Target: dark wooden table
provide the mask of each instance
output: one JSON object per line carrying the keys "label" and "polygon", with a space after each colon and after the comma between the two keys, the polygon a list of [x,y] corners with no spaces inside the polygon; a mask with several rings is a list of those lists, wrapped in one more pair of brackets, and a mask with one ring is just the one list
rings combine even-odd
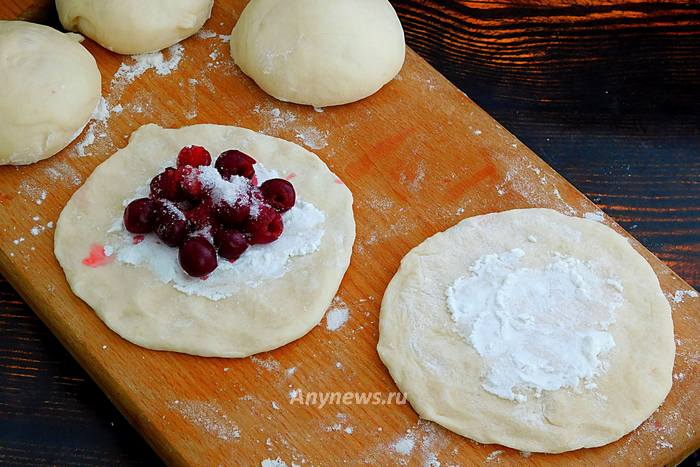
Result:
{"label": "dark wooden table", "polygon": [[[405,26],[408,43],[432,64],[627,229],[696,288],[700,288],[700,1],[547,0],[473,1],[392,0]],[[83,465],[158,465],[160,461],[6,282],[0,276],[0,465],[78,464]],[[696,453],[683,466],[700,465],[700,456]]]}

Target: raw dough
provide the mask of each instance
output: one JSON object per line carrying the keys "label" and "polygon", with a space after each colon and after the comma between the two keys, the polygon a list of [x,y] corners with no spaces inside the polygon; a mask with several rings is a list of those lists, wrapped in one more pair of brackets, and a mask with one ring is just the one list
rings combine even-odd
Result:
{"label": "raw dough", "polygon": [[101,77],[94,58],[80,43],[81,37],[74,34],[65,34],[46,26],[19,21],[0,21],[0,109],[0,164],[23,165],[33,163],[52,156],[64,148],[79,135],[98,105],[101,94]]}
{"label": "raw dough", "polygon": [[[214,125],[199,125],[173,130],[147,125],[135,132],[127,146],[101,164],[70,200],[58,220],[55,237],[55,253],[74,292],[88,304],[109,327],[131,342],[153,349],[170,350],[205,356],[242,357],[280,347],[302,336],[319,323],[336,292],[349,263],[355,235],[351,193],[317,156],[295,144],[240,128]],[[160,281],[148,270],[113,261],[101,267],[93,268],[81,264],[93,244],[104,244],[114,220],[122,215],[124,201],[159,172],[164,165],[172,163],[182,147],[192,144],[204,146],[214,155],[231,148],[238,148],[250,154],[267,168],[277,170],[282,178],[294,172],[293,182],[300,198],[313,204],[326,214],[325,232],[319,250],[311,254],[290,259],[287,274],[256,288],[244,289],[232,297],[218,301],[196,296],[189,296]]]}
{"label": "raw dough", "polygon": [[321,107],[351,103],[373,94],[397,75],[401,69],[405,58],[405,45],[402,25],[388,0],[252,0],[245,9],[233,30],[231,40],[231,53],[237,65],[267,93],[281,100]]}
{"label": "raw dough", "polygon": [[80,32],[111,51],[123,54],[138,54],[157,51],[168,47],[198,32],[212,13],[213,0],[56,0],[56,5],[62,25],[68,30]]}
{"label": "raw dough", "polygon": [[[671,311],[652,268],[622,236],[601,223],[566,216],[547,209],[525,209],[474,217],[430,238],[407,254],[385,293],[381,309],[378,351],[398,386],[422,418],[434,421],[457,433],[483,443],[495,443],[526,451],[555,453],[610,443],[636,428],[662,403],[671,388],[675,346]],[[446,291],[461,277],[470,275],[469,266],[485,255],[509,252],[521,248],[525,254],[521,260],[530,268],[543,268],[555,252],[590,263],[606,277],[615,276],[624,302],[615,310],[616,320],[609,328],[616,345],[605,356],[607,370],[592,380],[595,386],[543,391],[539,397],[531,390],[521,403],[498,396],[483,387],[490,365],[459,332],[449,310]]]}

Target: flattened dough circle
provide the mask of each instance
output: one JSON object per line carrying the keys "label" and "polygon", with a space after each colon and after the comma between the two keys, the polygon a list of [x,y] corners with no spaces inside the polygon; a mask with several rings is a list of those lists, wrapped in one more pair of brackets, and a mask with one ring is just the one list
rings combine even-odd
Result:
{"label": "flattened dough circle", "polygon": [[[554,453],[607,444],[633,430],[652,414],[663,401],[671,388],[675,346],[670,307],[660,288],[658,280],[651,267],[626,239],[605,225],[593,221],[569,217],[547,208],[509,211],[470,218],[426,240],[406,255],[385,294],[381,309],[378,351],[396,383],[422,418],[434,421],[457,433],[483,443],[495,443],[526,451]],[[608,371],[595,379],[597,390],[576,392],[570,389],[543,392],[541,398],[531,397],[520,403],[500,398],[484,390],[480,381],[484,362],[469,342],[457,333],[448,310],[445,292],[479,258],[487,254],[499,254],[517,248],[523,249],[536,267],[552,250],[585,261],[591,261],[622,283],[624,303],[616,310],[617,321],[609,327],[617,345],[607,355]],[[527,241],[533,235],[537,242]]]}
{"label": "flattened dough circle", "polygon": [[[240,128],[214,125],[199,125],[176,129],[163,129],[153,124],[141,128],[132,135],[129,145],[102,163],[70,200],[58,220],[55,237],[55,253],[75,294],[86,302],[108,326],[127,340],[151,349],[170,350],[203,356],[242,357],[280,347],[304,335],[319,323],[336,292],[349,263],[355,235],[351,193],[316,155],[295,144]],[[228,298],[215,302],[203,297],[185,295],[169,284],[162,283],[147,269],[130,266],[115,261],[96,269],[81,264],[93,244],[103,244],[113,221],[122,215],[124,200],[130,198],[138,187],[147,184],[163,165],[175,159],[180,149],[191,144],[205,146],[213,155],[237,147],[252,155],[266,168],[275,170],[283,177],[294,172],[294,184],[300,198],[313,204],[326,214],[325,231],[319,250],[309,255],[291,258],[285,275],[254,288],[247,288]]]}

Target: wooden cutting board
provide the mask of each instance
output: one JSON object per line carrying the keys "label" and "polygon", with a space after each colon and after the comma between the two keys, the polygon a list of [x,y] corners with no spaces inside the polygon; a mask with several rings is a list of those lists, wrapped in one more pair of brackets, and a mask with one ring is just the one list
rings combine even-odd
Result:
{"label": "wooden cutting board", "polygon": [[[664,405],[636,431],[609,446],[558,455],[527,454],[493,445],[484,446],[458,436],[430,422],[420,421],[409,405],[356,405],[313,407],[290,404],[293,392],[392,392],[397,390],[376,352],[380,300],[403,255],[426,238],[468,216],[522,207],[549,207],[571,215],[597,218],[626,235],[614,222],[411,50],[402,73],[379,93],[359,103],[321,110],[281,103],[264,94],[230,62],[226,40],[246,0],[217,0],[212,19],[204,26],[207,32],[186,40],[181,60],[171,59],[172,73],[160,75],[149,69],[130,82],[121,68],[133,70],[134,59],[115,55],[87,40],[84,45],[95,55],[103,76],[103,94],[112,111],[106,121],[96,123],[60,155],[30,167],[0,167],[0,270],[125,415],[167,462],[177,465],[253,464],[277,457],[289,464],[366,463],[380,465],[439,463],[469,465],[489,463],[547,465],[657,465],[677,463],[700,445],[700,301],[689,286],[633,239],[629,240],[653,265],[672,304],[678,346],[673,389]],[[201,122],[242,126],[300,143],[315,151],[347,184],[354,193],[358,236],[351,265],[333,307],[349,309],[349,320],[336,330],[325,321],[305,337],[276,351],[241,360],[202,358],[143,349],[126,342],[106,328],[92,311],[72,294],[53,255],[53,225],[66,201],[98,164],[127,143],[131,131],[148,122],[172,128]],[[51,17],[52,1],[11,0],[0,5],[0,19]]]}

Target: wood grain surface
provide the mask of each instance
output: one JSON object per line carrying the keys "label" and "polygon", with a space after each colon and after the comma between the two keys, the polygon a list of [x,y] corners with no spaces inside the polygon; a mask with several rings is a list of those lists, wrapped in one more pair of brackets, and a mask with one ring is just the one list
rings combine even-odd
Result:
{"label": "wood grain surface", "polygon": [[[337,418],[337,410],[297,410],[288,405],[288,391],[300,387],[310,390],[393,390],[393,385],[374,354],[378,301],[401,256],[426,236],[456,222],[461,216],[518,206],[549,204],[583,213],[594,209],[545,167],[533,162],[563,198],[517,184],[532,179],[527,170],[516,171],[508,183],[507,172],[532,156],[412,53],[400,79],[368,101],[319,114],[271,101],[223,61],[225,48],[211,38],[185,41],[186,54],[180,69],[167,78],[146,74],[126,89],[119,102],[147,104],[141,114],[132,108],[110,120],[91,157],[75,158],[71,150],[33,168],[0,170],[0,265],[36,310],[163,457],[174,464],[204,459],[199,436],[206,432],[206,463],[253,464],[265,458],[315,463],[421,464],[435,454],[443,464],[482,465],[499,447],[477,445],[417,419],[411,409],[342,408],[348,419]],[[303,340],[253,361],[202,359],[141,350],[110,334],[79,301],[64,293],[50,250],[50,228],[33,238],[31,227],[55,218],[70,193],[73,175],[82,179],[141,123],[152,121],[171,126],[207,121],[245,125],[293,140],[314,125],[323,131],[328,145],[317,151],[346,181],[356,194],[359,235],[354,264],[339,294],[351,309],[351,321],[335,333],[320,326]],[[411,46],[696,287],[700,284],[700,160],[699,91],[700,7],[686,2],[463,2],[395,1]],[[0,461],[4,464],[153,464],[159,461],[11,289],[3,285],[0,297]],[[697,303],[687,300],[673,307],[680,339],[677,378],[669,403],[637,432],[610,447],[558,456],[530,456],[506,449],[493,459],[504,464],[671,464],[680,461],[698,443],[698,370]],[[0,19],[24,15],[51,23],[51,2],[12,0],[0,4]],[[111,103],[116,95],[109,82],[122,60],[89,43],[102,68],[106,95]],[[207,69],[209,52],[222,52],[219,64],[202,76],[227,95],[203,85],[193,94],[183,82]],[[236,18],[226,6],[245,3],[221,1],[208,28],[227,34]],[[411,429],[416,443],[412,457],[396,455],[391,446]],[[661,277],[668,292],[686,289],[668,273]],[[284,124],[271,113],[275,107],[297,118]],[[506,160],[492,156],[517,144]],[[231,440],[233,422],[242,436]],[[51,167],[64,175],[51,180]],[[48,198],[38,205],[44,187]],[[285,368],[298,368],[289,378]],[[442,193],[433,184],[449,186]],[[694,318],[686,312],[694,305]]]}

